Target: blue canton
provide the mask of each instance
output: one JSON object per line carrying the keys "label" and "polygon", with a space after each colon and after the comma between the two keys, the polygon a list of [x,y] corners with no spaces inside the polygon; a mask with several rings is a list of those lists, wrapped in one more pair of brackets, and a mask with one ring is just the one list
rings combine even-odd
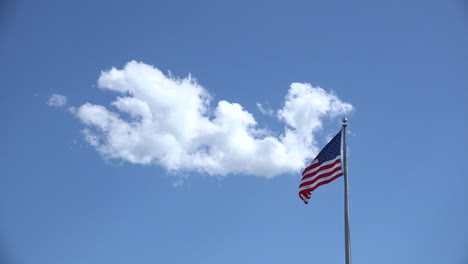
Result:
{"label": "blue canton", "polygon": [[333,159],[337,157],[337,156],[341,154],[340,147],[341,149],[341,130],[322,150],[317,156],[316,158],[320,164]]}

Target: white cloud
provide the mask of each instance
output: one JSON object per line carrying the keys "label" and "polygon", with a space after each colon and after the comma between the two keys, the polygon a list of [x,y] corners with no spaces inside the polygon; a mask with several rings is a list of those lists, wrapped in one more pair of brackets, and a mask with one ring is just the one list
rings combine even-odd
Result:
{"label": "white cloud", "polygon": [[351,112],[353,107],[349,104],[342,102],[337,96],[322,89],[306,83],[292,83],[282,108],[277,113],[278,119],[285,123],[284,132],[278,137],[271,136],[259,127],[253,115],[244,109],[241,105],[221,100],[214,109],[210,109],[211,95],[191,77],[180,79],[165,75],[156,68],[143,63],[131,61],[121,70],[113,68],[102,73],[98,80],[98,88],[116,92],[120,94],[109,108],[89,103],[71,110],[85,126],[83,133],[85,138],[103,157],[121,159],[138,164],[157,164],[169,170],[194,170],[212,175],[244,174],[270,177],[284,173],[296,172],[303,168],[305,162],[316,154],[318,149],[312,135],[321,128],[323,119]]}
{"label": "white cloud", "polygon": [[265,108],[262,104],[257,102],[256,105],[259,110],[262,114],[270,116],[274,116],[274,111],[268,108]]}
{"label": "white cloud", "polygon": [[57,94],[53,93],[55,94],[50,95],[48,99],[47,104],[48,106],[61,107],[67,104],[67,100],[66,96],[60,95],[61,94]]}

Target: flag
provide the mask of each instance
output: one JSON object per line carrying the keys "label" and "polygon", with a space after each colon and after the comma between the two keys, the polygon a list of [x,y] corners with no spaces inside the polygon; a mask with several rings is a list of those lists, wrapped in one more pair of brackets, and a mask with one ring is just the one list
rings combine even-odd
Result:
{"label": "flag", "polygon": [[299,197],[307,204],[311,196],[312,191],[313,191],[320,186],[328,183],[343,175],[343,172],[341,162],[341,130],[320,152],[308,167],[303,171],[302,176],[303,176],[299,187]]}

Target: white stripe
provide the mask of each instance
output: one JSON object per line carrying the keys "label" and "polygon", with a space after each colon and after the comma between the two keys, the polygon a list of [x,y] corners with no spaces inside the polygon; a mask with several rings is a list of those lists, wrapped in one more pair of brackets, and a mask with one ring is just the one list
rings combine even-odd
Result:
{"label": "white stripe", "polygon": [[[326,173],[328,173],[341,166],[341,163],[337,163],[332,167],[331,168],[320,171],[320,172],[312,177],[308,178],[302,180],[300,184],[302,184],[306,182],[312,181],[318,177]],[[323,166],[321,166],[317,168],[321,168]]]}
{"label": "white stripe", "polygon": [[327,177],[322,178],[313,183],[314,184],[304,186],[299,189],[299,193],[300,192],[307,189],[311,189],[313,188],[320,183],[328,180],[332,178],[341,173],[342,173],[342,170],[340,170]]}
{"label": "white stripe", "polygon": [[309,200],[305,195],[301,194],[300,197],[301,195],[302,200],[306,202],[306,204]]}
{"label": "white stripe", "polygon": [[[331,160],[328,161],[321,164],[320,166],[308,171],[304,174],[303,173],[303,177],[309,174],[313,173],[319,169],[323,166],[325,166],[331,164],[337,160],[338,159],[340,159],[340,155],[338,155],[335,159]],[[313,160],[316,161],[318,161],[316,162],[315,162],[310,165],[314,165],[312,164],[317,163],[319,161],[317,160]]]}

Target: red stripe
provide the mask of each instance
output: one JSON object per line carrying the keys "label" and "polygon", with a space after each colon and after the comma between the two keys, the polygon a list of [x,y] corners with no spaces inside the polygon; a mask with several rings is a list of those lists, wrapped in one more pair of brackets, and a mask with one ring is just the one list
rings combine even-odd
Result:
{"label": "red stripe", "polygon": [[[324,169],[328,169],[331,168],[336,165],[336,164],[341,162],[341,159],[337,159],[336,161],[330,164],[326,165],[325,165],[313,173],[308,174],[304,176],[303,177],[301,181],[307,178],[313,177],[315,175],[320,171]],[[306,169],[302,174],[303,175],[308,171],[310,170]],[[314,166],[314,168],[316,167],[318,166]]]}
{"label": "red stripe", "polygon": [[299,193],[300,200],[301,198],[307,205],[308,201],[307,203],[306,201],[302,199],[301,195],[301,194],[307,197],[307,199],[310,199],[310,193],[307,193],[307,190],[304,190],[300,192]]}
{"label": "red stripe", "polygon": [[320,166],[320,163],[316,162],[317,163],[313,163],[316,161],[314,160],[311,165],[304,169],[303,173],[302,174],[302,175],[307,171],[317,167],[318,166]]}
{"label": "red stripe", "polygon": [[[306,194],[304,192],[299,192],[299,198],[304,201],[305,204],[307,204],[309,203],[305,201],[307,200],[302,199],[301,194],[302,193],[304,195]],[[310,197],[308,197],[306,198],[310,199]]]}
{"label": "red stripe", "polygon": [[[325,181],[321,182],[312,188],[310,189],[302,190],[304,191],[299,192],[299,198],[301,193],[302,194],[306,196],[306,197],[310,199],[310,196],[313,191],[320,186],[324,185],[325,184],[329,183],[334,180],[343,175],[342,173],[339,174],[333,177],[332,178]],[[307,202],[303,200],[306,204],[309,203]],[[320,176],[319,178],[321,178]]]}
{"label": "red stripe", "polygon": [[[341,166],[340,166],[327,173],[325,173],[314,179],[310,181],[305,182],[300,184],[299,188],[304,187],[302,186],[309,185],[314,183],[319,179],[329,176],[342,169]],[[318,172],[313,174],[315,175],[319,173],[319,172],[323,170],[322,167],[321,169],[317,171]],[[329,168],[325,168],[323,169],[327,169]],[[307,178],[309,178],[308,176]],[[304,178],[303,179],[304,181]]]}

